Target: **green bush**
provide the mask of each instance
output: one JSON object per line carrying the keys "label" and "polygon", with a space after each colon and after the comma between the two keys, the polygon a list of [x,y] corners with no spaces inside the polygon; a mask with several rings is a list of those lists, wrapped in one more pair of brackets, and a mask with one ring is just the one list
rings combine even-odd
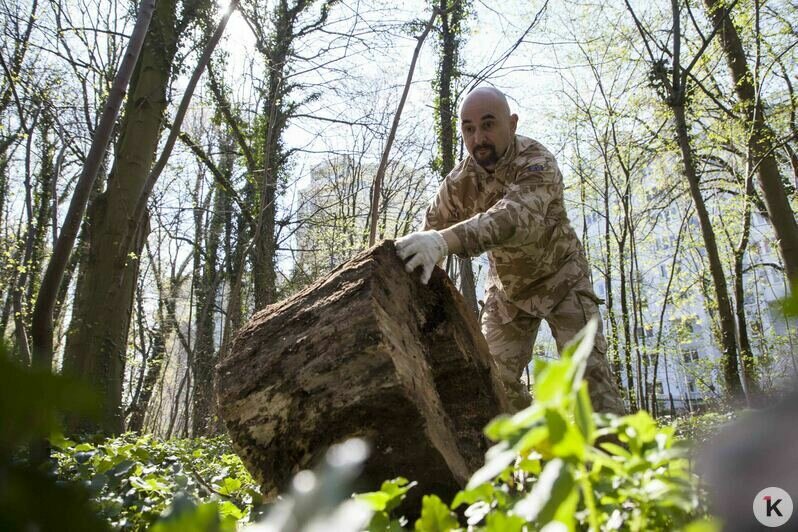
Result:
{"label": "green bush", "polygon": [[[152,525],[163,515],[169,518],[159,525],[160,529],[172,522],[179,530],[188,519],[203,530],[234,530],[236,522],[248,520],[252,506],[260,501],[257,485],[230,447],[225,437],[161,440],[147,435],[141,436],[129,433],[97,444],[75,442],[58,437],[52,441],[58,448],[53,454],[56,461],[59,477],[79,482],[90,491],[98,513],[115,528],[140,530]],[[202,525],[204,519],[217,519],[216,525]],[[197,506],[196,501],[206,501],[212,504]]]}
{"label": "green bush", "polygon": [[[470,530],[513,532],[525,530],[672,530],[688,528],[692,530],[715,530],[717,525],[706,519],[698,479],[691,471],[684,444],[674,437],[674,427],[659,427],[645,411],[622,417],[593,413],[583,376],[597,326],[594,321],[565,349],[559,360],[538,361],[535,366],[535,403],[523,411],[498,417],[486,427],[485,433],[495,443],[486,454],[486,461],[449,505],[433,495],[424,496],[416,531],[452,530],[461,527],[453,510],[462,511]],[[359,495],[359,499],[369,504],[375,513],[369,531],[398,530],[404,522],[391,515],[413,485],[403,479],[383,483],[381,491]]]}

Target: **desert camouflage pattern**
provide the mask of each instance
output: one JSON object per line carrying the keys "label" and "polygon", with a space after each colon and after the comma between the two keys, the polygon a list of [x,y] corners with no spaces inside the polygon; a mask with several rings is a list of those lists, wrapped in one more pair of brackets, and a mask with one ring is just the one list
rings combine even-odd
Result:
{"label": "desert camouflage pattern", "polygon": [[[494,173],[488,173],[468,155],[446,178],[426,212],[424,229],[450,229],[459,240],[466,256],[475,256],[488,251],[489,269],[486,284],[487,298],[482,320],[483,332],[502,372],[504,381],[519,405],[529,403],[529,395],[520,387],[519,377],[530,358],[540,319],[545,318],[550,325],[559,349],[587,323],[587,317],[598,313],[597,300],[589,283],[588,266],[581,244],[568,219],[563,202],[563,180],[554,156],[541,144],[532,139],[518,135],[497,164]],[[623,407],[618,390],[613,384],[606,356],[606,342],[600,333],[587,371],[591,397],[598,411],[623,412]]]}
{"label": "desert camouflage pattern", "polygon": [[[490,351],[497,363],[501,378],[505,385],[513,410],[519,410],[529,406],[531,399],[529,391],[519,379],[530,358],[541,320],[522,311],[510,322],[504,323],[496,310],[498,296],[496,290],[488,294],[481,322],[482,331],[488,343]],[[559,350],[585,326],[591,317],[598,314],[598,301],[591,288],[589,278],[583,277],[566,297],[555,306],[545,318],[555,338]],[[625,408],[612,375],[606,355],[607,344],[599,320],[599,328],[595,337],[593,350],[588,358],[585,374],[592,405],[595,411],[621,414],[625,413]]]}

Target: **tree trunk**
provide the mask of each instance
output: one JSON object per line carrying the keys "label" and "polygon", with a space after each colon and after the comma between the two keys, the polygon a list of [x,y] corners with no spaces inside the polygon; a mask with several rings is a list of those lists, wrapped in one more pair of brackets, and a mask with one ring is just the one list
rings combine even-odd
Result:
{"label": "tree trunk", "polygon": [[[195,317],[195,342],[192,363],[194,382],[192,397],[193,406],[192,435],[195,437],[210,434],[216,425],[213,421],[215,406],[213,399],[213,369],[216,363],[215,332],[215,312],[220,276],[218,265],[218,254],[224,220],[224,209],[228,201],[222,188],[216,186],[210,220],[207,224],[197,224],[198,227],[205,227],[204,233],[206,238],[204,251],[196,249],[199,267],[194,278],[198,280],[195,291],[196,296]],[[231,176],[234,161],[230,150],[223,154],[224,159],[220,167],[227,177]],[[198,235],[196,246],[200,245],[202,235]]]}
{"label": "tree trunk", "polygon": [[483,461],[487,443],[481,431],[486,422],[509,406],[495,366],[475,318],[445,273],[437,267],[426,287],[405,271],[391,240],[364,252],[289,299],[263,309],[239,332],[230,354],[216,369],[219,408],[237,451],[253,475],[261,482],[264,496],[272,500],[297,471],[313,465],[330,444],[354,436],[368,439],[374,451],[361,477],[364,489],[374,489],[384,480],[401,474],[420,482],[418,494],[435,492],[444,497],[453,495]]}
{"label": "tree trunk", "polygon": [[745,304],[744,275],[744,259],[748,245],[751,225],[751,196],[753,192],[753,177],[750,172],[752,164],[748,163],[749,173],[746,177],[746,187],[744,203],[743,228],[740,238],[740,242],[734,250],[734,294],[735,292],[737,326],[742,372],[742,382],[746,397],[749,406],[757,406],[762,398],[761,390],[757,381],[753,353],[748,332],[748,328]]}
{"label": "tree trunk", "polygon": [[127,228],[153,162],[167,103],[167,92],[177,45],[176,20],[176,1],[162,0],[157,3],[152,22],[134,73],[116,148],[114,164],[109,175],[107,188],[92,205],[88,214],[91,226],[87,239],[86,269],[81,272],[64,358],[64,371],[82,377],[94,385],[100,393],[103,401],[103,414],[98,422],[78,419],[68,422],[71,431],[100,431],[113,434],[123,430],[121,402],[126,346],[139,259],[148,230],[146,223],[139,227],[130,249],[120,250],[121,243],[128,239]]}
{"label": "tree trunk", "polygon": [[718,0],[703,0],[716,27],[722,27],[719,35],[737,95],[743,107],[750,131],[749,146],[750,159],[754,162],[770,220],[773,226],[787,273],[789,279],[798,279],[798,226],[785,189],[783,178],[779,169],[774,142],[775,136],[773,131],[769,126],[764,111],[764,106],[757,95],[753,77],[748,67],[745,51],[728,9]]}
{"label": "tree trunk", "polygon": [[614,306],[614,295],[612,273],[612,249],[610,236],[611,232],[610,212],[609,203],[609,176],[607,170],[604,173],[604,211],[605,227],[604,237],[606,252],[605,271],[604,278],[606,293],[606,299],[607,315],[609,323],[608,334],[608,340],[609,354],[616,383],[619,393],[623,396],[622,372],[619,348],[618,333],[618,328]]}
{"label": "tree trunk", "polygon": [[632,354],[630,321],[627,290],[627,274],[625,265],[626,261],[624,256],[625,248],[625,243],[627,236],[627,228],[624,226],[622,238],[618,241],[619,259],[619,271],[620,297],[622,325],[624,334],[625,368],[627,380],[627,397],[629,401],[630,407],[633,412],[638,409],[638,398],[635,389],[635,379],[632,364]]}
{"label": "tree trunk", "polygon": [[294,30],[298,15],[313,2],[300,1],[290,9],[282,2],[278,3],[273,16],[274,25],[273,34],[266,49],[262,50],[267,67],[268,75],[263,96],[265,105],[261,119],[262,129],[259,134],[261,145],[259,149],[260,165],[254,177],[256,184],[257,210],[256,225],[252,250],[252,272],[255,308],[259,309],[274,302],[277,294],[276,279],[276,205],[279,184],[285,171],[286,155],[282,147],[282,137],[291,111],[287,101],[291,86],[285,80],[290,55],[294,42]]}
{"label": "tree trunk", "polygon": [[675,118],[677,138],[682,155],[685,173],[699,221],[704,244],[706,250],[716,298],[720,326],[722,357],[721,361],[724,381],[727,395],[735,404],[744,399],[738,371],[735,322],[715,235],[700,189],[686,122],[684,105],[677,104],[671,105]]}
{"label": "tree trunk", "polygon": [[[437,165],[440,169],[441,178],[445,178],[455,166],[457,133],[457,105],[454,87],[460,76],[459,68],[462,25],[466,10],[466,2],[462,0],[437,0],[437,6],[441,22],[438,41],[440,50],[437,77],[433,82],[433,87],[436,91],[436,117],[438,124],[438,158]],[[475,314],[479,313],[474,275],[471,259],[456,257],[460,290],[469,306]]]}

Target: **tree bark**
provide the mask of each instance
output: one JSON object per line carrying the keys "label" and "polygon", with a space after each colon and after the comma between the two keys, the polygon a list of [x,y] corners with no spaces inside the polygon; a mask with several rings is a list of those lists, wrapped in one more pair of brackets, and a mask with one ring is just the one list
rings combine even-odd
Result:
{"label": "tree bark", "polygon": [[[466,12],[466,0],[439,0],[436,7],[440,14],[439,49],[440,47],[437,78],[432,82],[437,94],[436,104],[436,119],[438,123],[438,160],[436,166],[439,166],[441,177],[445,178],[455,166],[456,157],[457,121],[456,97],[454,86],[460,75],[459,68],[462,25]],[[458,267],[460,290],[469,306],[475,314],[479,314],[473,268],[471,258],[454,257]]]}
{"label": "tree bark", "polygon": [[273,31],[267,43],[260,43],[268,73],[264,93],[265,106],[261,117],[260,146],[258,151],[259,165],[253,177],[257,187],[254,191],[257,206],[256,227],[253,235],[252,254],[252,273],[255,308],[259,309],[274,302],[277,296],[276,278],[276,221],[278,188],[284,173],[287,156],[282,147],[282,137],[292,110],[287,101],[292,86],[287,83],[288,65],[295,38],[295,26],[299,15],[314,2],[307,0],[299,0],[290,8],[283,2],[278,2],[273,15]]}
{"label": "tree bark", "polygon": [[787,274],[789,279],[798,279],[798,225],[784,186],[784,179],[781,174],[776,156],[775,134],[768,124],[763,105],[756,90],[753,77],[748,67],[745,52],[736,27],[733,22],[728,8],[718,0],[703,0],[716,27],[722,27],[719,36],[736,92],[744,110],[746,119],[750,128],[749,149],[751,160],[754,162],[771,223],[775,232]]}
{"label": "tree bark", "polygon": [[139,258],[148,229],[146,223],[139,227],[129,249],[120,250],[122,243],[128,239],[127,230],[154,159],[167,102],[167,94],[178,40],[175,0],[160,0],[156,6],[152,23],[136,66],[115,152],[115,158],[108,180],[107,188],[91,206],[89,215],[91,227],[87,239],[86,269],[80,273],[81,290],[76,295],[64,357],[64,371],[88,379],[100,392],[103,403],[103,417],[97,422],[81,419],[69,420],[68,428],[73,431],[99,431],[112,434],[123,430],[123,417],[121,409],[122,384],[128,331]]}
{"label": "tree bark", "polygon": [[[195,342],[192,363],[192,369],[194,376],[194,386],[192,392],[193,413],[192,422],[192,435],[195,437],[210,434],[217,425],[213,420],[215,413],[215,406],[213,398],[213,369],[216,363],[216,341],[215,313],[220,277],[218,262],[218,254],[224,222],[224,210],[229,201],[221,187],[216,186],[214,191],[213,206],[208,224],[198,223],[197,228],[204,228],[205,242],[204,249],[195,249],[197,267],[194,274],[196,284],[195,327]],[[232,154],[228,149],[222,156],[224,158],[220,167],[227,177],[231,176],[234,162]],[[202,234],[198,234],[196,246],[202,241]]]}
{"label": "tree bark", "polygon": [[699,185],[699,179],[696,169],[686,122],[684,104],[674,103],[671,107],[675,118],[677,139],[681,151],[684,167],[694,205],[698,217],[716,298],[720,328],[722,357],[721,362],[724,381],[729,398],[734,402],[739,402],[744,399],[738,371],[735,322],[725,277],[715,235]]}
{"label": "tree bark", "polygon": [[509,407],[498,373],[475,318],[445,273],[437,267],[426,287],[405,271],[391,240],[364,252],[289,299],[261,310],[239,332],[229,356],[218,365],[216,389],[221,413],[236,449],[253,475],[260,481],[265,498],[274,498],[296,471],[314,464],[330,444],[355,435],[369,440],[374,450],[362,477],[364,490],[378,487],[383,480],[401,474],[420,482],[418,493],[435,492],[444,497],[452,495],[483,462],[487,443],[481,431],[486,422]]}
{"label": "tree bark", "polygon": [[734,251],[734,291],[736,304],[735,308],[739,345],[739,353],[742,369],[741,375],[744,392],[749,406],[757,406],[762,398],[761,389],[757,382],[753,352],[748,332],[748,326],[745,305],[744,274],[744,259],[749,241],[751,221],[751,196],[753,192],[753,183],[750,160],[749,163],[749,173],[746,177],[746,186],[744,202],[743,227],[739,242]]}

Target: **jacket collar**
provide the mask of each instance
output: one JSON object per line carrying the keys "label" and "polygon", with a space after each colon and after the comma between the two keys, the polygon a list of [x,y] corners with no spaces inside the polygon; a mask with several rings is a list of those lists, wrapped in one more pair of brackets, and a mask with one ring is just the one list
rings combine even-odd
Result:
{"label": "jacket collar", "polygon": [[498,161],[493,172],[489,172],[479,165],[471,155],[468,156],[470,165],[476,174],[478,186],[481,188],[492,184],[494,180],[503,186],[512,178],[507,172],[517,153],[518,136],[516,135],[501,158]]}

